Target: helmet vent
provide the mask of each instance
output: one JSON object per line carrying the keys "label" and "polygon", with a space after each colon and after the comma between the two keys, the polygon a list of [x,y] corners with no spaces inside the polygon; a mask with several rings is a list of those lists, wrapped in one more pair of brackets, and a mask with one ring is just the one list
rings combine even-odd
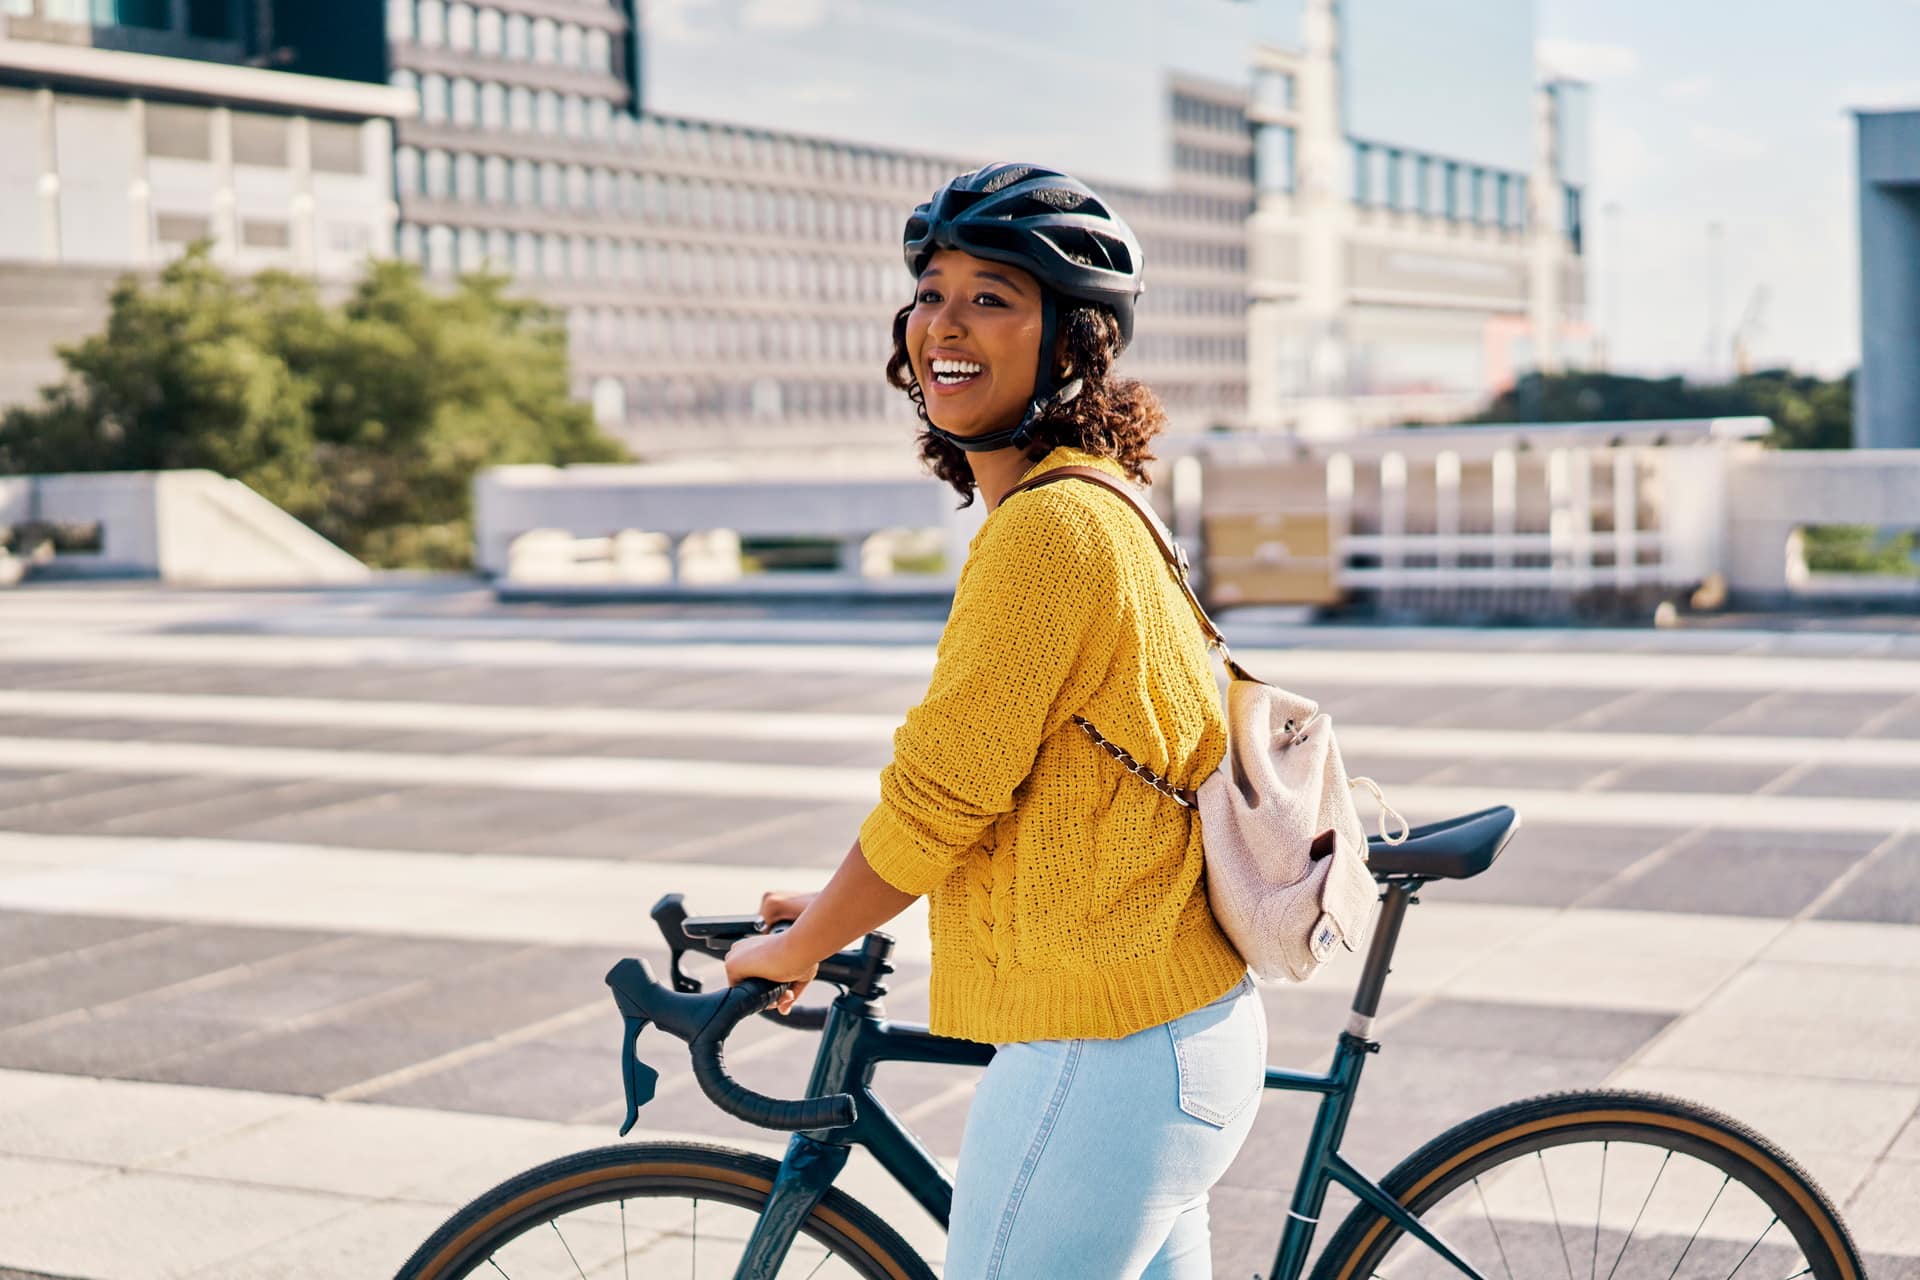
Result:
{"label": "helmet vent", "polygon": [[987,180],[981,187],[981,194],[993,194],[1028,177],[1034,170],[1032,166],[1022,166],[1016,165],[1007,167]]}

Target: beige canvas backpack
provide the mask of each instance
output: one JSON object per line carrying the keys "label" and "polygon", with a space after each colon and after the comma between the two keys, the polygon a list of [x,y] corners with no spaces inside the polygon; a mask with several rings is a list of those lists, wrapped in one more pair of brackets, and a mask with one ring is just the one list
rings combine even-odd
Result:
{"label": "beige canvas backpack", "polygon": [[[1144,521],[1195,613],[1211,648],[1219,649],[1231,678],[1226,697],[1227,750],[1218,768],[1194,791],[1178,788],[1101,735],[1083,716],[1073,718],[1092,740],[1162,794],[1197,811],[1201,822],[1208,897],[1215,918],[1258,977],[1304,981],[1340,948],[1359,949],[1370,929],[1378,892],[1367,865],[1367,836],[1350,791],[1367,786],[1381,805],[1381,834],[1392,845],[1405,841],[1408,828],[1369,778],[1349,778],[1333,735],[1332,721],[1314,701],[1258,680],[1237,663],[1189,584],[1187,559],[1144,501],[1128,486],[1096,467],[1070,466],[1053,469],[1014,487],[1007,495],[1069,478],[1093,481],[1122,497]],[[1387,834],[1389,814],[1399,824],[1398,834]]]}

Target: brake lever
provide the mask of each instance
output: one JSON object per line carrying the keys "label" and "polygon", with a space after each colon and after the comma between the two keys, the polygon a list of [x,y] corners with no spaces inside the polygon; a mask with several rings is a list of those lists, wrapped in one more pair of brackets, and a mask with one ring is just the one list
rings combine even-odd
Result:
{"label": "brake lever", "polygon": [[624,1137],[631,1131],[637,1121],[638,1108],[654,1099],[659,1073],[637,1058],[637,1038],[647,1024],[645,1017],[627,1016],[624,1020],[625,1028],[622,1051],[622,1077],[626,1108],[624,1120],[619,1130],[619,1136]]}

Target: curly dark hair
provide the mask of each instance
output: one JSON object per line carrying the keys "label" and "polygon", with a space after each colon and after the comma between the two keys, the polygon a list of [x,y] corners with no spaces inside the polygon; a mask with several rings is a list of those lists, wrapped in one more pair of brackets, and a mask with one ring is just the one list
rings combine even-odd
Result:
{"label": "curly dark hair", "polygon": [[[1112,311],[1102,305],[1063,305],[1057,328],[1065,343],[1065,367],[1084,381],[1080,394],[1064,405],[1055,406],[1037,423],[1038,430],[1025,455],[1038,463],[1053,447],[1068,446],[1119,462],[1137,483],[1151,483],[1145,465],[1155,459],[1148,442],[1167,427],[1165,413],[1157,396],[1139,380],[1110,375],[1120,344],[1119,324]],[[951,485],[962,497],[961,508],[972,505],[977,487],[964,451],[923,430],[917,443],[922,460],[935,476]],[[905,341],[906,322],[913,308],[910,303],[896,314],[893,325],[893,350],[885,366],[887,381],[907,394],[923,424],[929,421],[923,391],[914,376]]]}

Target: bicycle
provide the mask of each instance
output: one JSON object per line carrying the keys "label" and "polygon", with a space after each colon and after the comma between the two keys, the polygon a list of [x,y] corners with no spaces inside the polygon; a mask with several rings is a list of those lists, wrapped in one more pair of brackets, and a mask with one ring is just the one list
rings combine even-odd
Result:
{"label": "bicycle", "polygon": [[[622,1062],[627,1134],[652,1091],[652,1072],[636,1056],[638,1034],[652,1024],[687,1042],[696,1079],[719,1108],[758,1126],[791,1132],[784,1160],[691,1141],[615,1145],[559,1158],[500,1184],[453,1215],[403,1265],[396,1280],[694,1275],[760,1280],[845,1273],[871,1280],[930,1280],[934,1273],[890,1226],[833,1184],[856,1145],[864,1147],[944,1229],[953,1186],[935,1159],[867,1087],[880,1061],[986,1065],[994,1046],[934,1036],[924,1026],[887,1020],[880,1005],[893,939],[878,931],[820,965],[818,979],[840,990],[831,1003],[776,1015],[768,1009],[780,988],[761,979],[706,994],[680,965],[685,954],[718,954],[759,928],[756,915],[688,918],[679,895],[668,895],[653,910],[671,953],[671,986],[657,982],[645,961],[622,959],[606,977],[625,1022]],[[1325,1074],[1268,1068],[1265,1088],[1321,1095],[1269,1280],[1298,1280],[1306,1266],[1327,1193],[1337,1183],[1358,1200],[1314,1263],[1313,1280],[1446,1276],[1672,1280],[1685,1273],[1739,1280],[1860,1280],[1864,1273],[1847,1229],[1823,1191],[1791,1158],[1747,1127],[1706,1107],[1662,1095],[1611,1090],[1557,1093],[1510,1103],[1455,1125],[1404,1159],[1376,1184],[1339,1152],[1366,1058],[1380,1049],[1372,1028],[1406,912],[1426,884],[1483,873],[1508,844],[1519,816],[1504,806],[1417,828],[1400,847],[1375,841],[1369,856],[1383,901],[1347,1023]],[[805,1098],[779,1100],[730,1079],[722,1057],[727,1034],[755,1012],[822,1033]]]}

